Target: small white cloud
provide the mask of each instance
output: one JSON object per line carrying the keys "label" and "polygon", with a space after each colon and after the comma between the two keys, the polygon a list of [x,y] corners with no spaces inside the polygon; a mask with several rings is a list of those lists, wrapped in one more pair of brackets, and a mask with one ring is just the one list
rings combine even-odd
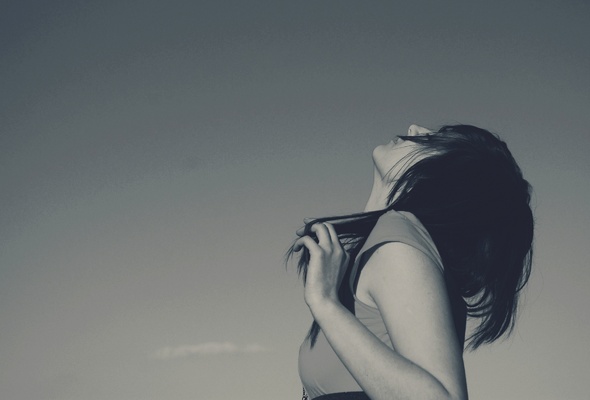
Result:
{"label": "small white cloud", "polygon": [[226,354],[232,354],[245,353],[249,354],[265,352],[270,350],[256,343],[239,346],[231,342],[208,342],[203,344],[171,347],[164,347],[157,350],[153,355],[154,358],[163,360],[167,359],[182,358],[193,356],[206,356]]}
{"label": "small white cloud", "polygon": [[257,353],[269,351],[267,349],[262,346],[258,344],[250,344],[243,347],[242,352],[247,353]]}

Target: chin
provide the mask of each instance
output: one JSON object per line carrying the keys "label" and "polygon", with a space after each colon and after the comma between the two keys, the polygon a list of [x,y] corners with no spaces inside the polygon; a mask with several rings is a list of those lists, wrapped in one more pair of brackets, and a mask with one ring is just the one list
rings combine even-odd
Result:
{"label": "chin", "polygon": [[381,158],[382,158],[385,151],[385,148],[388,146],[385,144],[383,145],[379,145],[373,149],[372,156],[373,162],[376,163]]}

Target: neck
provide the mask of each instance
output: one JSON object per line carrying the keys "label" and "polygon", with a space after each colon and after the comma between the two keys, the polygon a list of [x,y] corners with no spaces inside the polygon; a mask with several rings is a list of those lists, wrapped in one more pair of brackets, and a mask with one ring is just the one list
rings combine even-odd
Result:
{"label": "neck", "polygon": [[377,170],[374,170],[374,178],[372,190],[364,210],[365,212],[381,210],[387,207],[387,198],[391,189],[391,184],[384,182]]}

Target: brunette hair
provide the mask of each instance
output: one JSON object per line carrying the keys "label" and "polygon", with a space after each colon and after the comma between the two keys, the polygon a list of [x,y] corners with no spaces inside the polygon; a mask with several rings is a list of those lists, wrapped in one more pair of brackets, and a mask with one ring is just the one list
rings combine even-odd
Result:
{"label": "brunette hair", "polygon": [[[490,343],[511,332],[515,322],[519,293],[529,278],[531,269],[534,222],[530,204],[531,188],[504,142],[489,131],[470,125],[447,125],[428,136],[400,136],[401,139],[414,142],[420,145],[412,156],[425,154],[396,178],[388,199],[388,206],[383,210],[315,219],[305,225],[304,234],[314,235],[309,229],[316,222],[329,222],[333,224],[343,245],[351,255],[349,268],[339,292],[342,303],[352,311],[353,301],[348,283],[350,270],[354,260],[380,216],[391,210],[410,212],[417,217],[430,234],[442,258],[447,286],[464,299],[468,316],[480,320],[468,339],[469,347],[474,349],[485,343]],[[305,248],[298,261],[298,270],[305,280],[309,254]],[[319,331],[319,325],[314,321],[309,333],[313,345]],[[292,247],[287,254],[287,260],[293,255]],[[457,332],[463,338],[464,332]]]}

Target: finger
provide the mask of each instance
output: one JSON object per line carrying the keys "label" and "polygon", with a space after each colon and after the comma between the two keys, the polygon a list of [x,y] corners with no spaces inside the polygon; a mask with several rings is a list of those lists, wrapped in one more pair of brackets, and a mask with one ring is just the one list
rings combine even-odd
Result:
{"label": "finger", "polygon": [[340,241],[337,234],[335,229],[333,225],[329,223],[324,223],[325,226],[330,236],[332,243],[336,244],[340,244]]}
{"label": "finger", "polygon": [[296,230],[296,235],[299,236],[303,236],[307,234],[309,232],[308,227],[312,222],[316,220],[315,218],[304,218],[303,221],[305,225],[302,227]]}
{"label": "finger", "polygon": [[319,250],[319,246],[311,237],[307,236],[304,236],[297,240],[293,246],[293,251],[296,252],[300,251],[303,247],[306,247],[310,252],[311,253],[315,252]]}
{"label": "finger", "polygon": [[311,231],[315,233],[318,239],[318,243],[321,245],[327,245],[331,246],[332,244],[332,240],[330,236],[330,234],[325,224],[323,223],[316,223],[311,227]]}

